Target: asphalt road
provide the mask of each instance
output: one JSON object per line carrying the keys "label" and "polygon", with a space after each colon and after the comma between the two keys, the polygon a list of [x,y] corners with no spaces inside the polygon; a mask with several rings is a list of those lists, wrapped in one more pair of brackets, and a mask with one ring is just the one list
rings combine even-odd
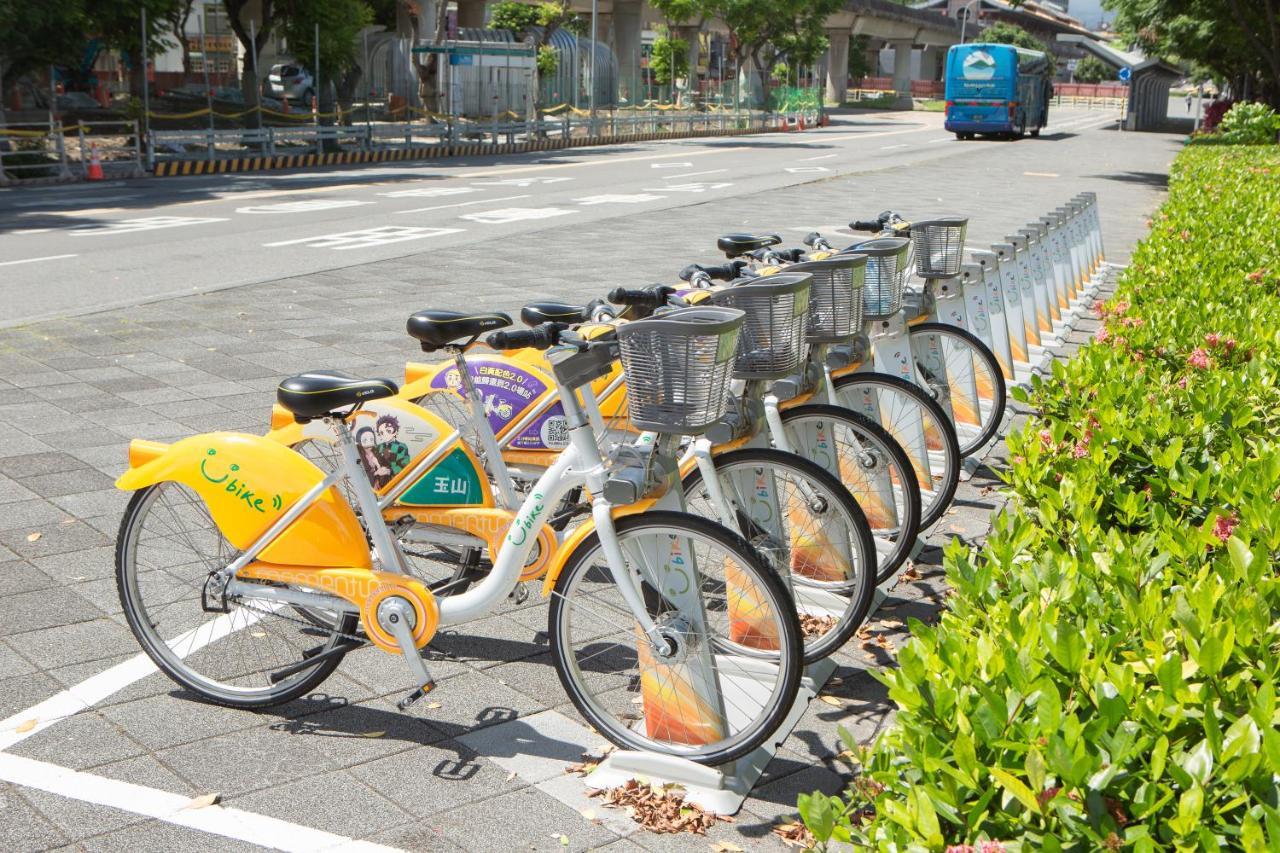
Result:
{"label": "asphalt road", "polygon": [[[1115,120],[1108,112],[1059,110],[1047,132],[1038,140],[958,142],[943,130],[941,114],[864,114],[839,117],[829,128],[807,132],[721,139],[682,140],[500,157],[485,157],[368,168],[157,179],[0,191],[0,327],[142,303],[162,298],[273,280],[490,241],[507,241],[531,233],[616,219],[624,230],[627,216],[753,194],[844,175],[954,158],[959,169],[967,163],[1016,154],[1019,163],[1047,164]],[[775,230],[796,224],[765,222]]]}

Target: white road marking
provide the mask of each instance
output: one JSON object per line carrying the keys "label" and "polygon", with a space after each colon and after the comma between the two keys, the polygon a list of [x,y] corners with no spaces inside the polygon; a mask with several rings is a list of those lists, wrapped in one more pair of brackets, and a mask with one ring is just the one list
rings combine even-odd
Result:
{"label": "white road marking", "polygon": [[660,188],[646,188],[645,192],[679,192],[700,193],[710,190],[725,188],[734,185],[730,182],[707,183],[701,182],[691,182],[693,183],[671,185]]}
{"label": "white road marking", "polygon": [[117,194],[113,195],[93,196],[85,196],[69,198],[47,199],[20,202],[16,202],[13,206],[19,208],[58,207],[66,207],[95,204],[140,198],[137,194]]}
{"label": "white road marking", "polygon": [[1041,177],[1054,178],[1061,176],[1057,173],[1028,171],[1024,171],[1024,176]]}
{"label": "white road marking", "polygon": [[80,801],[113,808],[195,830],[280,850],[310,853],[314,851],[390,851],[395,849],[237,809],[213,805],[200,808],[188,808],[191,797],[60,767],[53,764],[10,754],[0,754],[0,780]]}
{"label": "white road marking", "polygon": [[574,199],[578,203],[584,205],[611,204],[634,204],[662,200],[665,196],[648,193],[638,194],[603,194]]}
{"label": "white road marking", "polygon": [[805,162],[821,160],[833,158],[839,156],[833,152],[832,154],[821,155],[812,157],[805,158],[801,158],[801,162]]}
{"label": "white road marking", "polygon": [[463,229],[449,228],[434,228],[399,226],[383,226],[374,228],[261,244],[265,247],[275,247],[304,244],[309,248],[327,248],[337,250],[346,250],[375,247],[400,242],[431,238],[459,232]]}
{"label": "white road marking", "polygon": [[20,229],[10,232],[14,235],[35,234],[46,233],[53,230],[49,228],[36,228],[32,229]]}
{"label": "white road marking", "polygon": [[68,229],[67,233],[72,236],[93,236],[97,235],[130,233],[227,221],[225,218],[206,218],[162,216],[131,219]]}
{"label": "white road marking", "polygon": [[655,169],[682,168],[687,168],[692,166],[692,163],[688,162],[670,162],[668,163],[652,163],[650,168]]}
{"label": "white road marking", "polygon": [[953,141],[954,137],[949,136],[947,137],[942,137],[935,139],[925,141],[925,144],[930,144],[934,143],[941,142]]}
{"label": "white road marking", "polygon": [[880,150],[892,150],[910,147],[909,144],[905,143],[901,144],[886,146],[882,146]]}
{"label": "white road marking", "polygon": [[704,175],[721,173],[729,171],[726,167],[721,169],[717,169],[663,176],[664,180],[678,179]]}
{"label": "white road marking", "polygon": [[805,166],[801,167],[786,167],[785,172],[796,174],[815,173],[830,172],[828,168],[821,166]]}
{"label": "white road marking", "polygon": [[60,259],[77,257],[77,254],[59,254],[61,255],[47,256],[10,261],[0,262],[0,266],[18,265]]}
{"label": "white road marking", "polygon": [[350,199],[305,199],[303,200],[237,208],[236,212],[243,214],[260,214],[301,213],[322,210],[343,208],[373,204],[375,202]]}
{"label": "white road marking", "polygon": [[480,204],[489,204],[501,201],[513,200],[527,198],[531,197],[529,193],[515,196],[475,200],[466,202],[432,206],[401,211],[397,211],[397,213],[412,213],[427,212],[437,210],[470,206]]}
{"label": "white road marking", "polygon": [[463,215],[460,218],[484,224],[504,224],[518,221],[535,220],[551,218],[578,212],[571,209],[549,207],[551,208],[513,208],[499,209]]}
{"label": "white road marking", "polygon": [[411,189],[377,193],[377,195],[391,198],[410,197],[438,197],[474,193],[475,189],[468,187],[434,187],[428,188]]}
{"label": "white road marking", "polygon": [[474,182],[473,186],[507,186],[525,188],[535,184],[548,184],[564,182],[574,180],[570,177],[530,177],[526,178],[517,178],[505,179],[494,181],[486,181]]}

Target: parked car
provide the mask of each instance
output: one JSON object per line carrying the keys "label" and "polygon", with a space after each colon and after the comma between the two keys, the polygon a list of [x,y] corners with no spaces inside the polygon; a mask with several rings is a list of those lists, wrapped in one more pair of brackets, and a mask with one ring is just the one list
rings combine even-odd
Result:
{"label": "parked car", "polygon": [[281,63],[272,66],[267,78],[266,92],[270,97],[309,102],[315,93],[314,79],[307,70],[297,65]]}

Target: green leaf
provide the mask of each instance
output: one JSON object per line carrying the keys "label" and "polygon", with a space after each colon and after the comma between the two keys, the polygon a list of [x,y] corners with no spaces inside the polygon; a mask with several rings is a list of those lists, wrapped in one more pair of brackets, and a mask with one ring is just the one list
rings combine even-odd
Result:
{"label": "green leaf", "polygon": [[1180,763],[1180,767],[1201,786],[1206,785],[1213,772],[1214,759],[1208,739],[1202,740],[1189,752],[1185,755]]}
{"label": "green leaf", "polygon": [[1039,813],[1040,807],[1037,798],[1030,788],[1014,775],[1000,768],[991,768],[989,772],[1002,788],[1010,794],[1031,812]]}

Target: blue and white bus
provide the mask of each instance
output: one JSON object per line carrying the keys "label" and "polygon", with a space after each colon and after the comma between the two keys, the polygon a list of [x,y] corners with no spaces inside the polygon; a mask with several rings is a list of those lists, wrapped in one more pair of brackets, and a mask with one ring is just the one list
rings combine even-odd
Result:
{"label": "blue and white bus", "polygon": [[946,110],[945,127],[960,139],[968,139],[980,133],[1020,138],[1028,132],[1035,137],[1047,123],[1049,99],[1053,96],[1049,62],[1044,53],[1004,44],[974,43],[952,46],[947,55],[945,85]]}

